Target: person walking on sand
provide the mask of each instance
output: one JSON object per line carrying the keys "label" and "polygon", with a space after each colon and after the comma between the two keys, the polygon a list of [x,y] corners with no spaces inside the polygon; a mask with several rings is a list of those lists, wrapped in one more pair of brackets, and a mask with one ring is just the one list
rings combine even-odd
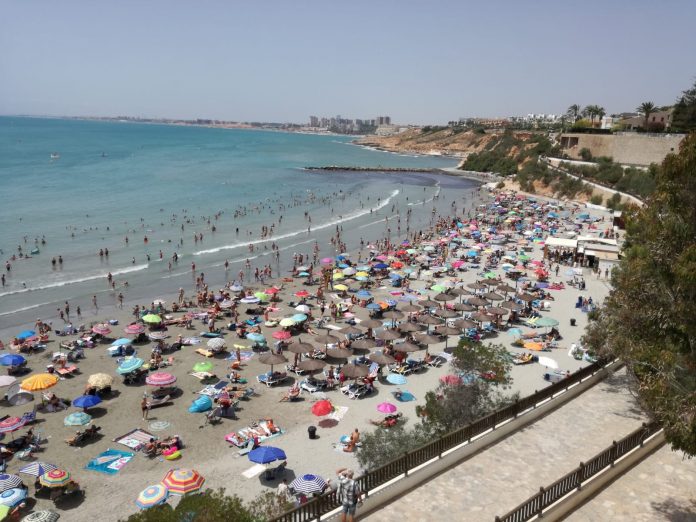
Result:
{"label": "person walking on sand", "polygon": [[141,406],[142,418],[143,420],[147,420],[149,411],[149,405],[147,399],[147,395],[145,394],[142,399],[141,402]]}
{"label": "person walking on sand", "polygon": [[92,303],[95,310],[95,313],[98,312],[97,296],[93,294]]}

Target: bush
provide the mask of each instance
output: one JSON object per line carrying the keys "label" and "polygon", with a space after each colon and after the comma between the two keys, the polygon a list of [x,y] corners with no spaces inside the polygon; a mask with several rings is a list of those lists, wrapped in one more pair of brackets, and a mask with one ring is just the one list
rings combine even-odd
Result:
{"label": "bush", "polygon": [[586,148],[582,148],[579,152],[579,155],[583,161],[591,161],[593,157],[590,149],[585,147]]}
{"label": "bush", "polygon": [[602,205],[603,201],[603,197],[600,195],[594,195],[590,198],[590,202],[595,205]]}

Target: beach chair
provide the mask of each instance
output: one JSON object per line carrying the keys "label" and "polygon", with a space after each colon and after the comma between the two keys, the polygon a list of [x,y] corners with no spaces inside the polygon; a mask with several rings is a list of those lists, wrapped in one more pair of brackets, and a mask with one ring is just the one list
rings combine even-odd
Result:
{"label": "beach chair", "polygon": [[199,354],[209,358],[214,356],[214,352],[212,350],[208,350],[204,348],[199,348],[194,351]]}
{"label": "beach chair", "polygon": [[32,411],[28,412],[26,412],[22,415],[22,419],[26,425],[34,422],[36,419],[37,406],[35,405]]}
{"label": "beach chair", "polygon": [[345,395],[347,395],[349,399],[355,399],[360,398],[366,394],[368,390],[366,386],[362,384],[352,383],[342,387],[341,392]]}
{"label": "beach chair", "polygon": [[154,398],[147,401],[147,405],[148,409],[156,408],[157,407],[162,406],[170,402],[171,402],[171,396],[169,395],[165,395],[165,396],[158,398]]}
{"label": "beach chair", "polygon": [[73,364],[73,365],[63,367],[59,367],[55,369],[56,373],[63,377],[72,376],[73,374],[78,372],[78,368],[77,366]]}
{"label": "beach chair", "polygon": [[285,369],[289,372],[294,373],[298,375],[303,375],[307,372],[306,371],[302,369],[291,364],[287,364]]}
{"label": "beach chair", "polygon": [[257,382],[264,384],[269,387],[273,386],[282,382],[287,379],[287,374],[283,373],[279,373],[275,372],[272,375],[270,372],[263,374],[257,376]]}
{"label": "beach chair", "polygon": [[202,395],[206,395],[210,397],[215,397],[221,393],[222,391],[229,383],[228,381],[220,381],[215,384],[208,385],[198,392],[197,393]]}

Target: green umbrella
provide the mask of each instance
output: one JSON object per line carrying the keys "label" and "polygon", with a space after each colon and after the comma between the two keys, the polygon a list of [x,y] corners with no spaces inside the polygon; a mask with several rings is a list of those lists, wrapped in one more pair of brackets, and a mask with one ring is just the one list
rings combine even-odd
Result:
{"label": "green umbrella", "polygon": [[193,367],[193,371],[196,372],[210,372],[213,368],[214,366],[212,362],[208,361],[197,362]]}
{"label": "green umbrella", "polygon": [[152,324],[157,324],[161,323],[162,319],[157,315],[153,314],[146,314],[142,319],[145,323]]}
{"label": "green umbrella", "polygon": [[433,285],[430,289],[434,291],[439,292],[441,293],[446,291],[448,289],[442,285]]}
{"label": "green umbrella", "polygon": [[521,254],[517,256],[517,259],[520,261],[527,261],[531,258],[527,255],[525,254]]}
{"label": "green umbrella", "polygon": [[253,295],[261,301],[268,301],[270,298],[270,296],[264,292],[257,292]]}
{"label": "green umbrella", "polygon": [[541,317],[536,321],[535,326],[542,327],[553,327],[558,325],[559,321],[549,317]]}
{"label": "green umbrella", "polygon": [[495,273],[491,272],[488,272],[484,274],[484,278],[489,279],[494,279],[497,277]]}

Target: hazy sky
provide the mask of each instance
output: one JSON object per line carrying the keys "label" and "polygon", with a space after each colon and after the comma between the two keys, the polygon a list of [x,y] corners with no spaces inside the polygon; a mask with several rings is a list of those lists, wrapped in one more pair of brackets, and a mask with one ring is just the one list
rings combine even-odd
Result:
{"label": "hazy sky", "polygon": [[307,121],[309,114],[361,118],[387,114],[399,123],[438,123],[464,116],[493,116],[563,112],[571,103],[604,105],[608,113],[632,110],[643,100],[667,105],[693,84],[696,76],[696,0],[475,1],[286,0],[278,1],[140,0],[136,1],[0,0],[0,114],[105,115],[231,119],[242,121]]}

